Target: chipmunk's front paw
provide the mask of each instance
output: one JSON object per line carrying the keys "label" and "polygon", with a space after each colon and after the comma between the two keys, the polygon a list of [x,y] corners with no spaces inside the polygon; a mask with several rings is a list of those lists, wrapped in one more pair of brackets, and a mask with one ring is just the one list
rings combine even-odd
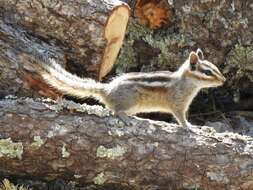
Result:
{"label": "chipmunk's front paw", "polygon": [[192,132],[190,133],[198,134],[197,131],[197,130],[196,126],[192,125],[191,123],[187,122],[187,127],[186,128],[187,132]]}
{"label": "chipmunk's front paw", "polygon": [[186,127],[189,128],[191,128],[193,125],[189,122],[187,120],[186,125]]}
{"label": "chipmunk's front paw", "polygon": [[187,121],[183,123],[180,125],[184,128],[191,128],[192,126],[193,125],[189,122]]}
{"label": "chipmunk's front paw", "polygon": [[195,133],[193,129],[194,128],[192,124],[190,122],[186,121],[184,125],[181,126],[185,129],[186,132],[191,132]]}
{"label": "chipmunk's front paw", "polygon": [[116,114],[124,124],[128,126],[131,125],[131,119],[128,117],[130,116],[128,116],[124,113],[121,112]]}

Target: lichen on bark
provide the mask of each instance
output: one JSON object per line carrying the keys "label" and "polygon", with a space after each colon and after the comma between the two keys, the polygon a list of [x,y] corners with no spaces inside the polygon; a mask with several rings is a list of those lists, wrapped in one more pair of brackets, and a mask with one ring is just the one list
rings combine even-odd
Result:
{"label": "lichen on bark", "polygon": [[0,157],[4,157],[5,156],[9,158],[15,158],[22,159],[23,150],[23,146],[21,142],[13,142],[11,138],[7,138],[9,139],[0,139]]}
{"label": "lichen on bark", "polygon": [[126,148],[123,147],[118,145],[116,147],[110,148],[106,148],[102,145],[97,148],[97,154],[96,152],[97,157],[103,158],[116,159],[118,157],[119,157],[123,156],[126,151],[127,151]]}
{"label": "lichen on bark", "polygon": [[226,67],[225,67],[223,72],[229,76],[229,80],[228,82],[232,87],[234,86],[235,87],[239,86],[243,79],[244,80],[248,80],[252,82],[253,84],[253,45],[249,46],[243,46],[239,44],[236,44],[234,48],[229,52],[226,63]]}
{"label": "lichen on bark", "polygon": [[37,148],[41,147],[44,143],[43,138],[42,140],[40,136],[34,136],[33,140],[35,140],[31,143],[31,147],[33,147]]}

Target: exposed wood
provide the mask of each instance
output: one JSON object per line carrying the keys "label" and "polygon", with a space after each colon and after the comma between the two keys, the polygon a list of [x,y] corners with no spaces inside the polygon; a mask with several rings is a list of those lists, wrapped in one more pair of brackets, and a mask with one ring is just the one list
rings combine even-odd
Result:
{"label": "exposed wood", "polygon": [[22,86],[26,89],[32,90],[36,92],[40,95],[54,99],[56,99],[63,96],[62,93],[58,92],[57,90],[52,88],[46,83],[42,80],[40,76],[36,76],[38,75],[35,73],[30,73],[26,71],[24,72],[22,72],[21,77],[24,83],[24,86]]}
{"label": "exposed wood", "polygon": [[109,16],[105,26],[105,30],[104,34],[107,42],[106,46],[100,66],[98,79],[100,80],[112,69],[123,42],[127,25],[130,14],[130,10],[129,6],[125,5],[115,7],[111,12]]}
{"label": "exposed wood", "polygon": [[[53,103],[29,99],[19,99],[15,100],[0,100],[0,132],[1,136],[0,143],[0,174],[6,176],[34,177],[47,180],[57,178],[67,179],[82,184],[88,184],[93,183],[101,185],[111,184],[111,183],[139,189],[166,189],[193,188],[222,190],[226,189],[233,190],[249,190],[253,183],[253,138],[231,133],[216,133],[212,128],[192,126],[193,133],[174,125],[162,122],[154,122],[130,118],[131,126],[125,126],[118,118],[108,115],[108,111],[98,107],[76,105],[72,102],[64,101]],[[71,109],[72,111],[65,111]]]}
{"label": "exposed wood", "polygon": [[140,24],[145,25],[151,28],[152,29],[157,29],[171,22],[173,14],[172,13],[171,7],[169,5],[167,1],[163,0],[136,0],[136,3],[134,9],[134,13],[135,15],[138,19],[140,23]]}

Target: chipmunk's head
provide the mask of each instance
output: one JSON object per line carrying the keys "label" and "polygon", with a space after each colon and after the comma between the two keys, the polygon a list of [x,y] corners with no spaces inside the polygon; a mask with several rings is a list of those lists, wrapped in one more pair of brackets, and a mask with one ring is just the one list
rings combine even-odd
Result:
{"label": "chipmunk's head", "polygon": [[187,77],[193,79],[200,88],[204,88],[215,87],[223,85],[226,79],[225,78],[216,66],[212,63],[204,59],[203,52],[199,49],[195,52],[192,51],[189,55],[189,57],[186,62],[187,66],[187,68],[184,74]]}

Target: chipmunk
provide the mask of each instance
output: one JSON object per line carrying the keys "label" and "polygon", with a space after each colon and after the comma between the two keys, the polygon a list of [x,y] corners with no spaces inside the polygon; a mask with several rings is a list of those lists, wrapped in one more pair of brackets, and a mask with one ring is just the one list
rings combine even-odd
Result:
{"label": "chipmunk", "polygon": [[134,115],[141,112],[162,112],[171,113],[176,119],[181,126],[186,127],[191,125],[186,118],[187,111],[193,99],[202,88],[216,87],[222,85],[226,79],[215,65],[204,59],[202,51],[199,48],[196,52],[192,51],[186,60],[177,71],[173,72],[167,71],[161,71],[145,73],[127,73],[115,78],[110,83],[101,83],[91,79],[85,78],[81,78],[68,72],[53,60],[49,59],[48,63],[38,60],[35,61],[40,64],[33,64],[36,66],[39,73],[48,84],[65,94],[81,98],[92,97],[105,104],[105,106],[111,110],[122,119],[126,119],[127,115]]}

